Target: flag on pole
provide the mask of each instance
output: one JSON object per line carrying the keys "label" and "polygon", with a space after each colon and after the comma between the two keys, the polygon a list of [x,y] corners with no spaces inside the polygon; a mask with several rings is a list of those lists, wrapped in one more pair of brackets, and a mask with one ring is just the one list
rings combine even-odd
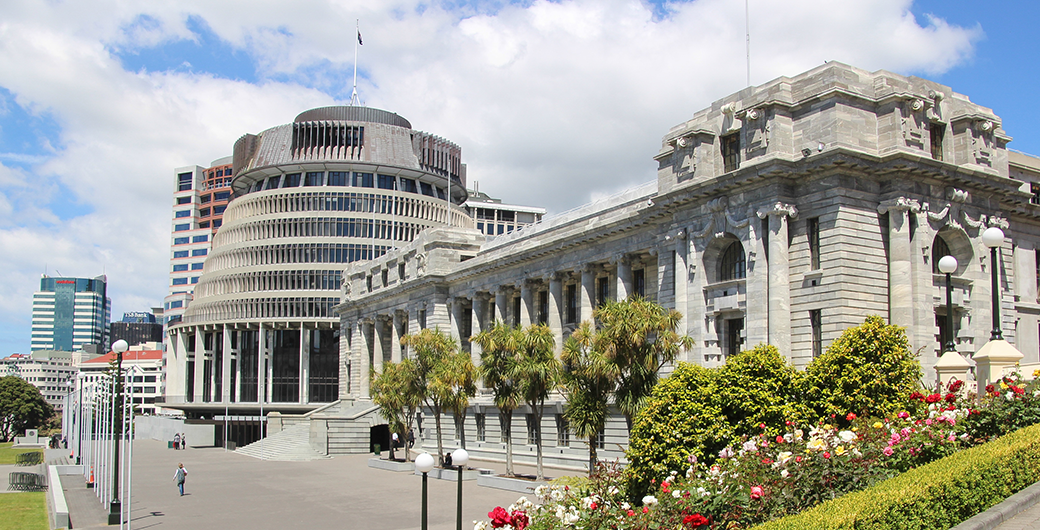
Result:
{"label": "flag on pole", "polygon": [[358,43],[359,45],[363,45],[362,38],[362,34],[361,36],[359,29],[357,33]]}

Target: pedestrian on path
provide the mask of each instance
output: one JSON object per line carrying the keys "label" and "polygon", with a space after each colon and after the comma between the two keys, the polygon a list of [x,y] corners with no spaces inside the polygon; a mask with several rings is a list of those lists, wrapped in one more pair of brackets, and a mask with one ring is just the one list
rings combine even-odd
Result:
{"label": "pedestrian on path", "polygon": [[180,496],[184,496],[184,485],[187,473],[187,471],[182,463],[179,463],[176,472],[175,470],[174,480],[177,485],[179,489]]}

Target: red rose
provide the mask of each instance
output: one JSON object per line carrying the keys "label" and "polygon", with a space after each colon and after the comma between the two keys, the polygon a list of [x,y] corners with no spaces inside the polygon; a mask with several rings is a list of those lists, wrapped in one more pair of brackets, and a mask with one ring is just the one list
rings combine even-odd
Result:
{"label": "red rose", "polygon": [[594,502],[594,501],[590,503],[590,508],[591,510],[595,510],[597,507],[598,506],[596,502]]}
{"label": "red rose", "polygon": [[941,395],[936,393],[937,394],[932,394],[928,395],[925,399],[926,403],[935,403],[941,400]]}
{"label": "red rose", "polygon": [[503,508],[499,506],[493,509],[488,515],[491,520],[491,524],[493,528],[500,528],[504,526],[513,524],[513,520],[509,513]]}
{"label": "red rose", "polygon": [[945,401],[948,403],[954,403],[957,397],[953,392],[949,393],[945,396]]}
{"label": "red rose", "polygon": [[831,458],[831,454],[829,452],[825,451],[822,455],[825,459],[829,459]]}
{"label": "red rose", "polygon": [[989,394],[993,394],[995,393],[995,389],[994,385],[990,384],[988,384],[985,388],[986,392]]}
{"label": "red rose", "polygon": [[627,512],[627,515],[630,517],[635,515],[635,513],[633,510],[629,509]]}
{"label": "red rose", "polygon": [[783,437],[778,435],[776,438],[776,443],[781,444],[785,443],[784,442],[784,438]]}
{"label": "red rose", "polygon": [[708,525],[709,523],[708,519],[698,513],[684,517],[683,524],[695,528]]}
{"label": "red rose", "polygon": [[924,396],[919,392],[916,391],[911,394],[909,398],[912,400],[919,400],[924,398]]}
{"label": "red rose", "polygon": [[963,385],[963,381],[957,380],[955,380],[950,383],[949,387],[949,391],[952,392],[956,392],[960,390]]}
{"label": "red rose", "polygon": [[855,420],[857,416],[853,413],[850,412],[846,417],[846,420],[851,422]]}
{"label": "red rose", "polygon": [[530,524],[529,518],[526,513],[518,510],[512,513],[512,523],[513,527],[517,530],[524,530]]}

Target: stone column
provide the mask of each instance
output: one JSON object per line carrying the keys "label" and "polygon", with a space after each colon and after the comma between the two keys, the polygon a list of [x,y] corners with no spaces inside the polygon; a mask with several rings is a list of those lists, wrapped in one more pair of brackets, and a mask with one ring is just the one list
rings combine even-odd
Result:
{"label": "stone column", "polygon": [[457,341],[461,348],[464,342],[461,335],[462,327],[461,321],[462,315],[463,297],[452,297],[450,304],[450,323],[449,327],[450,331],[450,336]]}
{"label": "stone column", "polygon": [[555,350],[562,353],[563,343],[563,325],[562,321],[563,287],[563,283],[559,273],[554,273],[548,279],[549,288],[548,313],[548,324],[555,338]]}
{"label": "stone column", "polygon": [[790,291],[788,242],[788,218],[797,218],[797,210],[793,205],[777,202],[770,208],[757,211],[760,218],[769,217],[769,245],[767,262],[768,278],[768,328],[769,344],[774,345],[787,359],[792,360],[791,341]]}
{"label": "stone column", "polygon": [[622,301],[628,298],[633,292],[633,279],[631,263],[628,257],[624,254],[620,254],[615,256],[613,260],[616,265],[617,278],[616,287],[616,297],[617,301]]}
{"label": "stone column", "polygon": [[371,349],[372,344],[369,338],[368,328],[372,327],[372,322],[369,320],[359,322],[357,331],[359,340],[354,341],[360,362],[357,368],[359,381],[359,390],[358,394],[361,399],[370,399],[370,373],[372,364]]}
{"label": "stone column", "polygon": [[234,402],[241,402],[242,374],[243,374],[242,367],[243,363],[242,362],[244,356],[243,339],[242,339],[240,330],[235,330],[231,333],[239,333],[238,341],[237,342],[239,346],[236,356],[236,364],[235,371],[236,375],[233,399]]}
{"label": "stone column", "polygon": [[450,332],[450,319],[447,300],[447,295],[438,293],[434,297],[432,303],[432,314],[427,316],[427,327],[431,329],[438,329],[442,332]]}
{"label": "stone column", "polygon": [[[472,299],[471,324],[471,333],[475,335],[483,331],[486,318],[485,313],[488,303],[487,295],[483,293],[475,293]],[[470,346],[471,359],[475,366],[480,366],[480,359],[482,351],[481,347],[477,342],[473,341]]]}
{"label": "stone column", "polygon": [[351,369],[355,358],[352,348],[352,341],[354,337],[354,331],[355,323],[351,321],[341,323],[339,346],[340,357],[339,368],[339,372],[338,399],[343,400],[351,399],[354,396],[352,392],[353,388],[351,380],[353,374]]}
{"label": "stone column", "polygon": [[205,385],[210,383],[204,379],[204,365],[206,357],[206,353],[204,340],[204,328],[196,328],[195,339],[195,349],[194,370],[193,377],[194,381],[193,388],[193,402],[198,403],[203,402],[204,391]]}
{"label": "stone column", "polygon": [[301,321],[300,326],[300,376],[300,389],[298,396],[301,404],[309,402],[309,367],[310,347],[311,337]]}
{"label": "stone column", "polygon": [[[267,402],[269,403],[273,401],[273,351],[269,348],[269,358],[267,359],[265,372],[266,372],[265,380],[267,391]],[[274,332],[273,327],[270,331]]]}
{"label": "stone column", "polygon": [[529,281],[525,279],[517,282],[517,286],[520,290],[521,303],[520,304],[520,325],[525,328],[531,325],[532,321],[531,317],[533,304],[532,297],[532,289]]}
{"label": "stone column", "polygon": [[580,271],[581,276],[580,303],[580,309],[579,322],[586,321],[593,322],[593,312],[595,305],[595,265],[589,264],[585,264]]}
{"label": "stone column", "polygon": [[266,359],[267,337],[262,323],[260,323],[258,329],[257,373],[257,395],[258,403],[264,402],[266,387]]}
{"label": "stone column", "polygon": [[400,311],[394,311],[390,317],[390,325],[391,343],[390,347],[391,361],[394,363],[400,363],[402,359],[402,351],[400,339],[401,335],[401,321],[404,315],[400,314]]}
{"label": "stone column", "polygon": [[[420,329],[418,317],[419,309],[418,307],[413,306],[408,308],[408,322],[405,330],[406,334],[411,334],[418,333]],[[402,348],[402,358],[411,358],[410,350],[406,346]]]}
{"label": "stone column", "polygon": [[495,316],[496,320],[500,321],[507,325],[509,325],[507,318],[508,313],[507,312],[508,304],[507,291],[505,287],[499,286],[495,292],[495,304],[496,314]]}
{"label": "stone column", "polygon": [[689,275],[688,261],[689,253],[689,244],[685,230],[680,229],[675,236],[674,261],[674,300],[675,310],[679,311],[682,316],[677,328],[677,334],[681,336],[688,335],[689,325],[688,289]]}
{"label": "stone column", "polygon": [[231,342],[231,338],[230,334],[234,332],[229,330],[227,324],[222,327],[221,338],[223,342],[222,350],[221,389],[222,394],[221,398],[223,402],[230,402],[232,394],[231,383],[231,359],[232,355]]}
{"label": "stone column", "polygon": [[386,315],[377,314],[372,324],[373,328],[372,343],[372,368],[374,373],[378,374],[382,372],[382,366],[384,358],[384,339],[386,319]]}
{"label": "stone column", "polygon": [[917,201],[901,197],[890,200],[884,201],[878,206],[878,212],[882,214],[887,212],[889,216],[889,252],[888,269],[889,291],[889,323],[909,329],[914,325],[913,286],[911,266],[911,248],[908,212],[916,212],[921,209]]}

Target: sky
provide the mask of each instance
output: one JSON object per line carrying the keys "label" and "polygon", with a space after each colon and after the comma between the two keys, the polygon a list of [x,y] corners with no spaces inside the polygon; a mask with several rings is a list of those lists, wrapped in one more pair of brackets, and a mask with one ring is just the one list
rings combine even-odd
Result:
{"label": "sky", "polygon": [[400,113],[417,129],[440,135],[462,146],[470,184],[509,203],[541,206],[556,213],[655,179],[654,157],[667,130],[713,102],[747,86],[745,27],[750,27],[751,85],[797,74],[831,60],[936,80],[996,111],[1016,150],[1040,155],[1040,107],[1032,100],[1040,77],[1034,33],[1040,11],[1037,2],[957,0],[745,0],[725,0],[653,1],[626,0],[490,1],[353,0],[241,1],[203,0],[125,1],[4,0],[0,29],[0,270],[0,357],[29,351],[32,295],[42,274],[87,277],[107,274],[115,321],[125,312],[149,310],[167,294],[174,167],[208,164],[231,153],[236,138],[288,122],[308,108],[348,103],[352,91],[356,26],[363,36],[357,59],[358,90],[362,104]]}

